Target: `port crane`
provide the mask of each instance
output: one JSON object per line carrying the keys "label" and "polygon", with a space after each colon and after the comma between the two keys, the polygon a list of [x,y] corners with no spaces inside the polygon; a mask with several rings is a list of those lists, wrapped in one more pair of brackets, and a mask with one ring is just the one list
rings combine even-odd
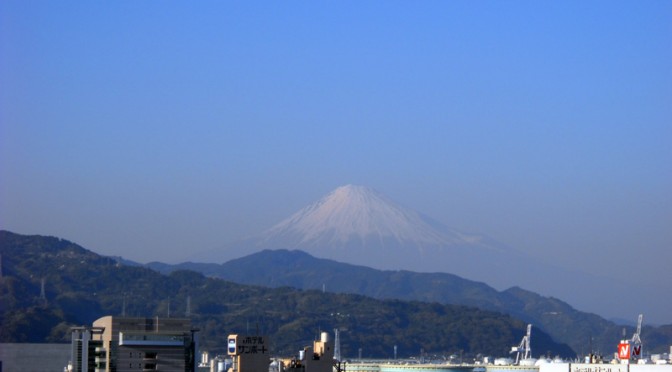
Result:
{"label": "port crane", "polygon": [[641,333],[643,318],[643,314],[639,314],[637,324],[636,330],[631,339],[627,340],[628,339],[621,340],[621,342],[618,346],[618,358],[623,361],[640,359],[643,356],[642,349]]}
{"label": "port crane", "polygon": [[[512,347],[510,354],[511,353],[516,353],[516,357],[515,364],[519,364],[521,360],[528,359],[531,357],[531,344],[530,346],[532,324],[528,324],[526,334],[521,341],[520,345],[516,347]],[[523,354],[521,359],[521,353]]]}
{"label": "port crane", "polygon": [[642,356],[642,342],[640,337],[643,319],[643,314],[639,314],[638,319],[637,326],[636,330],[631,339],[630,342],[632,349],[632,353],[633,357],[637,357],[638,358]]}

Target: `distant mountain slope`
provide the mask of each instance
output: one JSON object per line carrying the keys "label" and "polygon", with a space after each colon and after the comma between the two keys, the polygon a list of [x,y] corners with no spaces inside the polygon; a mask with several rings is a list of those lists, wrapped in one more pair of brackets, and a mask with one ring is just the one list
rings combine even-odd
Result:
{"label": "distant mountain slope", "polygon": [[399,247],[414,248],[408,251],[414,255],[424,255],[426,249],[441,247],[445,249],[452,246],[480,247],[492,250],[502,250],[494,245],[483,244],[484,237],[463,234],[449,229],[435,221],[412,210],[401,206],[374,189],[362,186],[347,185],[338,188],[316,202],[311,204],[263,233],[254,246],[262,248],[283,246],[306,250],[320,250],[326,254],[336,251],[339,255],[350,249],[364,249],[358,253],[366,257],[373,250],[380,250],[386,254],[397,254],[393,251]]}
{"label": "distant mountain slope", "polygon": [[[250,252],[266,249],[299,249],[318,257],[332,259],[353,264],[361,264],[382,269],[407,269],[419,271],[447,271],[461,273],[474,272],[495,262],[489,258],[493,255],[512,254],[516,253],[482,236],[462,233],[451,229],[413,210],[403,207],[376,190],[364,186],[346,185],[336,189],[316,202],[312,203],[259,235],[236,243],[232,250]],[[223,258],[234,258],[230,252],[222,251]]]}
{"label": "distant mountain slope", "polygon": [[[591,343],[595,350],[610,354],[615,348],[623,328],[596,315],[578,311],[563,301],[550,297],[544,297],[516,286],[501,292],[483,283],[467,280],[455,275],[439,273],[418,273],[407,271],[381,271],[362,266],[340,263],[332,260],[316,258],[302,251],[266,250],[219,265],[190,263],[175,265],[149,263],[149,267],[164,272],[180,269],[187,269],[201,272],[206,275],[242,283],[275,287],[288,286],[305,289],[325,289],[330,292],[353,293],[384,299],[399,299],[471,306],[502,312],[534,324],[536,328],[543,329],[556,339],[568,344],[579,353],[588,353]],[[648,347],[661,352],[665,351],[672,339],[663,337],[653,327],[646,327],[643,336]],[[628,326],[628,334],[632,334],[633,328]]]}
{"label": "distant mountain slope", "polygon": [[[629,281],[605,278],[582,272],[573,267],[562,267],[546,262],[482,235],[459,232],[413,210],[399,205],[378,191],[365,186],[347,185],[338,188],[261,233],[210,252],[191,257],[192,262],[221,263],[266,249],[299,249],[317,257],[384,270],[407,270],[426,273],[437,272],[454,274],[472,280],[484,282],[500,291],[516,285],[545,295],[564,299],[577,307],[612,317],[636,316],[642,309],[642,304],[649,304],[653,299],[640,291]],[[621,301],[623,291],[628,292],[630,301]]]}
{"label": "distant mountain slope", "polygon": [[[71,242],[53,237],[29,236],[0,231],[0,251],[3,275],[0,279],[0,342],[68,342],[70,325],[89,325],[93,320],[105,315],[119,315],[123,312],[130,316],[183,316],[189,297],[193,324],[198,328],[202,347],[213,352],[225,352],[226,336],[231,333],[247,333],[250,326],[271,337],[272,354],[290,356],[313,340],[320,330],[348,329],[341,337],[342,353],[347,356],[355,356],[361,347],[365,357],[392,358],[392,345],[398,345],[400,357],[414,356],[421,350],[449,355],[463,350],[466,356],[482,353],[488,355],[506,355],[510,346],[518,343],[525,331],[525,323],[509,316],[470,307],[392,300],[377,300],[359,295],[326,293],[313,290],[303,291],[286,287],[273,289],[232,283],[219,279],[208,278],[195,272],[182,270],[163,275],[147,268],[119,264],[112,258],[102,257]],[[567,345],[555,343],[545,332],[540,330],[534,333],[537,350],[549,350],[553,354],[570,357],[575,354]],[[45,298],[40,298],[41,279],[45,279]],[[259,273],[258,268],[246,273],[251,276]]]}

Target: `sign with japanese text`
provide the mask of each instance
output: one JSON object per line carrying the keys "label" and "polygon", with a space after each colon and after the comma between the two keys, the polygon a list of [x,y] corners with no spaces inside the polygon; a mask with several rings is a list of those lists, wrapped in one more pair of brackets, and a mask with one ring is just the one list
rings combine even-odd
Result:
{"label": "sign with japanese text", "polygon": [[228,338],[228,348],[227,346],[228,355],[258,354],[266,354],[269,352],[266,341],[265,336],[252,336],[230,335]]}
{"label": "sign with japanese text", "polygon": [[570,372],[628,372],[628,365],[614,364],[596,364],[570,363],[571,368]]}

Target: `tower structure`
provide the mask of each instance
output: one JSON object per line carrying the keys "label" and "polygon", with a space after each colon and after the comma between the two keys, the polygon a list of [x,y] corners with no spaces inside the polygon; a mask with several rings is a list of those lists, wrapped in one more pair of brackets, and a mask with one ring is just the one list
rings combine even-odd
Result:
{"label": "tower structure", "polygon": [[335,327],[334,331],[335,337],[334,344],[334,359],[337,361],[341,361],[341,355],[340,342],[339,329]]}
{"label": "tower structure", "polygon": [[41,280],[41,287],[39,300],[46,304],[46,293],[45,288],[46,282],[46,278],[43,277]]}

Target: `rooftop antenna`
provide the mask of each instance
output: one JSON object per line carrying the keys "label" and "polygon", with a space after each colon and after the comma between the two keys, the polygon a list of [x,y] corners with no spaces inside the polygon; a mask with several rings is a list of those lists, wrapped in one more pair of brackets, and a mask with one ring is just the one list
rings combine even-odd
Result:
{"label": "rooftop antenna", "polygon": [[126,315],[126,293],[123,293],[122,302],[122,317],[125,317]]}
{"label": "rooftop antenna", "polygon": [[167,309],[167,317],[170,318],[170,307],[171,303],[169,298],[168,300]]}
{"label": "rooftop antenna", "polygon": [[191,295],[187,296],[187,300],[186,311],[185,313],[186,317],[190,317],[191,315]]}

